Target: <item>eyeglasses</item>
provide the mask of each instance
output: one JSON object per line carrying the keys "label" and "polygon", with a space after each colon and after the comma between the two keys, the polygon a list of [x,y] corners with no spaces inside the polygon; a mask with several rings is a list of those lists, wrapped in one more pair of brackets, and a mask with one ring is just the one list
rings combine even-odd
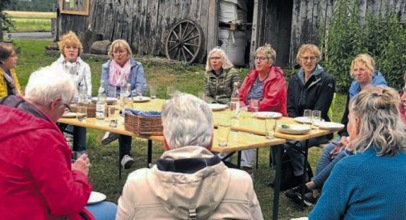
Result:
{"label": "eyeglasses", "polygon": [[307,60],[314,61],[316,60],[316,57],[301,57],[302,60],[307,61]]}
{"label": "eyeglasses", "polygon": [[269,60],[268,59],[267,57],[255,57],[255,60],[259,60],[261,62],[265,60]]}
{"label": "eyeglasses", "polygon": [[64,104],[65,108],[66,108],[71,112],[72,112],[71,108],[66,104]]}
{"label": "eyeglasses", "polygon": [[220,57],[210,57],[210,60],[220,60],[222,58]]}

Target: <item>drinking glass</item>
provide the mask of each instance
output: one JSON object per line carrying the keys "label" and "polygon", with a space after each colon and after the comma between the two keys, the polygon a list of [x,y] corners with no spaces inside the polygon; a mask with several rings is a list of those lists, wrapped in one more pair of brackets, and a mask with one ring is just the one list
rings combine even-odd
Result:
{"label": "drinking glass", "polygon": [[303,116],[306,124],[308,124],[312,123],[312,110],[310,109],[306,109],[304,110],[304,114]]}
{"label": "drinking glass", "polygon": [[167,98],[169,99],[175,94],[176,90],[174,86],[168,86],[167,89]]}
{"label": "drinking glass", "polygon": [[252,99],[250,103],[251,112],[258,112],[259,107],[258,104],[259,100],[255,99]]}
{"label": "drinking glass", "polygon": [[77,111],[76,116],[78,121],[81,122],[85,122],[87,118],[87,107],[84,105],[78,105],[77,107]]}
{"label": "drinking glass", "polygon": [[133,101],[132,97],[124,97],[124,108],[133,108]]}
{"label": "drinking glass", "polygon": [[157,89],[156,86],[150,86],[149,90],[150,88],[150,96],[151,100],[155,100],[156,98],[157,93]]}
{"label": "drinking glass", "polygon": [[231,123],[229,122],[222,122],[218,124],[218,137],[217,135],[218,147],[220,148],[224,148],[228,146],[228,140],[230,132],[231,127]]}
{"label": "drinking glass", "polygon": [[314,126],[318,126],[317,125],[321,120],[321,111],[319,110],[313,110],[312,113],[312,123]]}
{"label": "drinking glass", "polygon": [[265,119],[265,126],[266,138],[268,139],[272,139],[270,140],[274,139],[275,135],[276,124],[276,120],[274,119],[267,119],[269,118]]}
{"label": "drinking glass", "polygon": [[109,107],[108,110],[109,126],[109,127],[116,128],[118,123],[118,118],[117,118],[119,110],[115,107]]}
{"label": "drinking glass", "polygon": [[108,96],[111,97],[116,98],[117,94],[117,88],[115,86],[111,86],[109,87]]}

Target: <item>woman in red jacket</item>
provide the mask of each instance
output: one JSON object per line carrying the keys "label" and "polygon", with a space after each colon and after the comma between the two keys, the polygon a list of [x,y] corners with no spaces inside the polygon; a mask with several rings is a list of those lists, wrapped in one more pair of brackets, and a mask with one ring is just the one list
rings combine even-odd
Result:
{"label": "woman in red jacket", "polygon": [[[258,105],[258,111],[271,111],[283,113],[283,116],[287,116],[286,104],[287,102],[287,90],[283,71],[274,65],[274,62],[276,58],[276,51],[268,44],[265,45],[257,49],[255,55],[255,69],[250,71],[247,75],[240,89],[239,96],[241,108],[247,108],[251,110],[248,106],[253,102]],[[252,174],[252,168],[255,150],[251,149],[252,150],[246,150],[242,152],[241,163],[243,169]]]}

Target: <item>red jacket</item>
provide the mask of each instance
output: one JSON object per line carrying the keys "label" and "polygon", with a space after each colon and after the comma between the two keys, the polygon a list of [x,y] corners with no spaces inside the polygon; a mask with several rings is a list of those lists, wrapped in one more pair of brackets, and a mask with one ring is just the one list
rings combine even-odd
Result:
{"label": "red jacket", "polygon": [[[287,99],[287,89],[286,85],[283,71],[278,67],[272,66],[269,73],[270,74],[264,83],[263,92],[263,99],[260,100],[259,105],[259,111],[270,111],[279,112],[286,116],[287,116],[287,111],[286,107]],[[247,101],[249,92],[253,84],[259,73],[255,70],[251,70],[247,75],[240,89],[239,94],[240,102],[240,106],[243,107],[248,105]]]}
{"label": "red jacket", "polygon": [[[83,211],[93,219],[90,213],[84,209],[91,192],[91,186],[87,177],[83,173],[71,170],[71,151],[62,134],[54,122],[47,116],[40,118],[19,109],[0,104],[0,219],[12,219],[16,220],[35,219],[82,219],[78,213]],[[40,114],[39,109],[35,113]]]}

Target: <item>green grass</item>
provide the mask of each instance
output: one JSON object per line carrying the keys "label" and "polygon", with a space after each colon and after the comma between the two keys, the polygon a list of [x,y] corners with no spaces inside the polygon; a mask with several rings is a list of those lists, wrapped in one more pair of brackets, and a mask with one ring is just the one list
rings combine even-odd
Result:
{"label": "green grass", "polygon": [[[118,179],[117,161],[118,159],[118,143],[114,142],[106,146],[101,145],[101,139],[104,132],[88,129],[87,143],[88,145],[88,154],[92,163],[92,167],[90,173],[90,178],[94,190],[102,192],[106,194],[109,200],[116,203],[119,197],[128,174],[136,169],[145,167],[147,162],[146,159],[147,153],[146,149],[147,143],[145,140],[137,139],[133,139],[132,148],[133,155],[136,162],[134,167],[129,171],[124,171],[122,180]],[[158,86],[158,98],[165,98],[166,92],[166,86],[171,85],[177,87],[179,91],[190,93],[195,95],[204,88],[202,84],[204,70],[204,66],[179,66],[174,68],[170,67],[152,65],[147,62],[143,63],[148,84]],[[57,57],[44,56],[44,47],[52,42],[51,41],[37,40],[13,40],[19,50],[18,54],[19,58],[16,70],[22,87],[26,85],[30,73],[40,68],[51,64]],[[269,157],[269,148],[261,148],[259,155],[259,168],[255,172],[254,186],[262,208],[265,219],[272,219],[272,213],[273,190],[265,185],[272,181],[274,176],[274,171],[270,170],[268,165]],[[279,219],[287,219],[293,217],[307,216],[310,209],[299,211],[297,206],[294,205],[281,194],[280,198]],[[91,66],[92,73],[93,89],[93,95],[97,94],[102,62],[89,59],[85,61]],[[340,121],[345,107],[345,96],[337,94],[334,112],[334,121]],[[311,148],[309,156],[309,160],[313,170],[321,152],[320,148]],[[153,160],[157,160],[163,151],[161,143],[154,143],[153,150]],[[246,74],[247,70],[240,70],[242,80]]]}
{"label": "green grass", "polygon": [[49,12],[35,12],[13,11],[6,11],[6,12],[10,17],[14,26],[14,27],[11,31],[11,33],[18,32],[50,32],[51,30],[51,18],[55,18],[55,13]]}

